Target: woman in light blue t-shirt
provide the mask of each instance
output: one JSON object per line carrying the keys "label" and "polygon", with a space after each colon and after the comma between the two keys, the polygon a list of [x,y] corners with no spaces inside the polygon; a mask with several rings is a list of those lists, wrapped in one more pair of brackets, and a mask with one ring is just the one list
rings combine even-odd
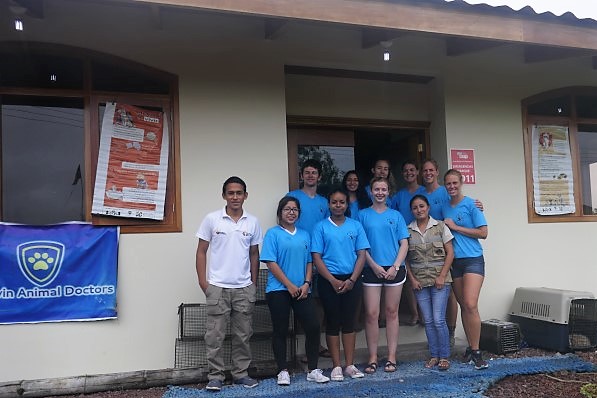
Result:
{"label": "woman in light blue t-shirt", "polygon": [[361,183],[358,174],[354,169],[346,172],[343,178],[342,186],[347,192],[349,196],[349,203],[350,217],[356,220],[358,220],[360,210],[368,208],[372,203],[369,195]]}
{"label": "woman in light blue t-shirt", "polygon": [[312,265],[309,233],[294,226],[300,215],[300,202],[295,197],[286,196],[280,200],[277,210],[278,225],[269,229],[264,238],[260,261],[266,263],[269,270],[266,288],[266,299],[270,310],[273,328],[272,346],[278,369],[278,385],[290,385],[286,354],[287,350],[286,344],[290,312],[291,308],[303,327],[305,334],[305,348],[309,371],[307,375],[307,380],[321,383],[329,380],[318,367],[318,351],[320,335],[319,323],[316,312],[315,306],[310,294],[310,289],[312,277]]}
{"label": "woman in light blue t-shirt", "polygon": [[461,309],[463,327],[468,341],[468,346],[464,355],[465,362],[474,362],[476,370],[488,368],[488,364],[482,358],[479,346],[481,323],[478,307],[478,300],[485,274],[485,265],[482,247],[478,239],[486,239],[488,232],[487,224],[483,212],[478,209],[472,199],[462,193],[463,177],[459,171],[452,169],[447,171],[444,177],[444,184],[451,198],[449,203],[445,204],[442,210],[445,224],[449,227],[453,235],[454,257],[451,273],[453,280],[453,289]]}
{"label": "woman in light blue t-shirt", "polygon": [[[386,322],[386,337],[388,349],[387,361],[384,367],[384,372],[394,372],[397,368],[396,355],[399,331],[398,310],[404,282],[406,281],[406,271],[404,262],[408,249],[408,240],[409,234],[403,218],[398,211],[388,208],[387,203],[389,192],[389,184],[385,178],[374,178],[371,183],[371,193],[374,199],[372,206],[359,212],[359,220],[363,226],[371,247],[366,256],[367,261],[362,276],[366,317],[365,330],[369,356],[365,372],[371,374],[377,370],[378,362],[379,318],[381,310],[384,314]],[[382,289],[384,293],[384,299],[380,307]]]}
{"label": "woman in light blue t-shirt", "polygon": [[[362,226],[359,222],[346,216],[348,205],[348,195],[343,189],[336,189],[331,192],[328,200],[331,216],[317,223],[311,235],[311,247],[313,260],[318,272],[318,288],[320,299],[323,305],[326,319],[326,340],[333,364],[331,375],[331,381],[342,381],[345,376],[352,378],[359,378],[365,376],[354,364],[355,337],[354,323],[357,304],[361,299],[362,287],[360,277],[365,261],[365,250],[369,248],[369,243]],[[346,365],[343,372],[340,360],[340,332]]]}

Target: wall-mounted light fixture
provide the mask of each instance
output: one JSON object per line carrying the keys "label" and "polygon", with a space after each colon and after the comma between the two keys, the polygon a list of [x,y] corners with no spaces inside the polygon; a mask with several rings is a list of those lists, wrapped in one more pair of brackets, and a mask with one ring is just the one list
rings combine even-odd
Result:
{"label": "wall-mounted light fixture", "polygon": [[24,27],[23,22],[21,17],[27,12],[27,8],[26,8],[19,4],[11,0],[9,2],[9,7],[8,7],[11,12],[15,17],[14,22],[15,30],[19,31],[23,31]]}
{"label": "wall-mounted light fixture", "polygon": [[391,55],[389,49],[392,45],[392,41],[388,40],[389,41],[380,41],[380,46],[384,49],[383,56],[383,60],[386,62],[390,61]]}

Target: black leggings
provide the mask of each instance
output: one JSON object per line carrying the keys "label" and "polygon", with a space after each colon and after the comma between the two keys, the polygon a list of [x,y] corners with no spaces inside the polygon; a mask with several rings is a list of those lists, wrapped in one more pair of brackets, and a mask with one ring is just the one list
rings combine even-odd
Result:
{"label": "black leggings", "polygon": [[[326,335],[333,336],[339,336],[340,330],[344,333],[353,333],[357,308],[362,296],[362,284],[359,277],[352,289],[345,293],[338,294],[330,283],[320,275],[317,275],[318,279],[318,288],[320,297],[324,310],[326,321]],[[336,279],[343,280],[350,278],[351,274],[345,275],[333,275]]]}
{"label": "black leggings", "polygon": [[280,370],[288,368],[286,355],[287,351],[287,336],[289,324],[290,310],[292,309],[296,318],[298,319],[302,326],[305,334],[305,348],[309,371],[318,368],[318,360],[320,336],[319,320],[318,319],[314,302],[310,295],[305,299],[297,300],[291,297],[287,290],[280,290],[266,293],[266,298],[268,306],[270,310],[273,328],[272,348],[279,372]]}

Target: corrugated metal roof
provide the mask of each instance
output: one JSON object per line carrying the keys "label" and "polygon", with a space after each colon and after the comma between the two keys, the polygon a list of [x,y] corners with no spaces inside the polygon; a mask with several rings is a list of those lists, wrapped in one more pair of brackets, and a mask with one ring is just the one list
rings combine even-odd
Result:
{"label": "corrugated metal roof", "polygon": [[[557,15],[550,11],[538,13],[530,6],[526,6],[518,10],[516,10],[507,5],[491,5],[486,3],[472,4],[464,0],[427,0],[428,3],[441,3],[445,6],[452,7],[455,9],[467,9],[479,11],[479,12],[500,15],[522,16],[522,17],[535,19],[558,23],[578,25],[590,25],[594,28],[597,23],[597,19],[591,18],[579,18],[571,12],[567,12],[561,15]],[[422,0],[417,0],[418,4]]]}

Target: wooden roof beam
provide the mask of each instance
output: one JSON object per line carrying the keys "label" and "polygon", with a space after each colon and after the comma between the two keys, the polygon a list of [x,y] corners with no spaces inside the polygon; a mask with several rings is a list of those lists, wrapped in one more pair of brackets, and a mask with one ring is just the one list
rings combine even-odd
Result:
{"label": "wooden roof beam", "polygon": [[399,37],[402,35],[401,33],[394,31],[380,29],[364,28],[362,30],[362,48],[365,49],[371,48],[379,44],[383,41],[390,41]]}
{"label": "wooden roof beam", "polygon": [[26,15],[34,18],[43,19],[44,17],[44,0],[12,0],[12,2],[18,6],[22,7],[26,9]]}
{"label": "wooden roof beam", "polygon": [[446,39],[446,56],[458,56],[481,51],[503,45],[505,43],[497,41],[479,40],[474,39],[450,37]]}
{"label": "wooden roof beam", "polygon": [[579,49],[559,48],[540,46],[524,46],[524,57],[525,63],[535,63],[570,58],[589,56],[596,53],[594,51]]}
{"label": "wooden roof beam", "polygon": [[288,21],[274,18],[265,18],[264,25],[264,38],[267,40],[272,40],[276,39],[279,35],[281,30],[287,23]]}
{"label": "wooden roof beam", "polygon": [[154,27],[158,30],[163,30],[162,15],[160,10],[160,6],[157,4],[150,4],[150,10],[152,23]]}

